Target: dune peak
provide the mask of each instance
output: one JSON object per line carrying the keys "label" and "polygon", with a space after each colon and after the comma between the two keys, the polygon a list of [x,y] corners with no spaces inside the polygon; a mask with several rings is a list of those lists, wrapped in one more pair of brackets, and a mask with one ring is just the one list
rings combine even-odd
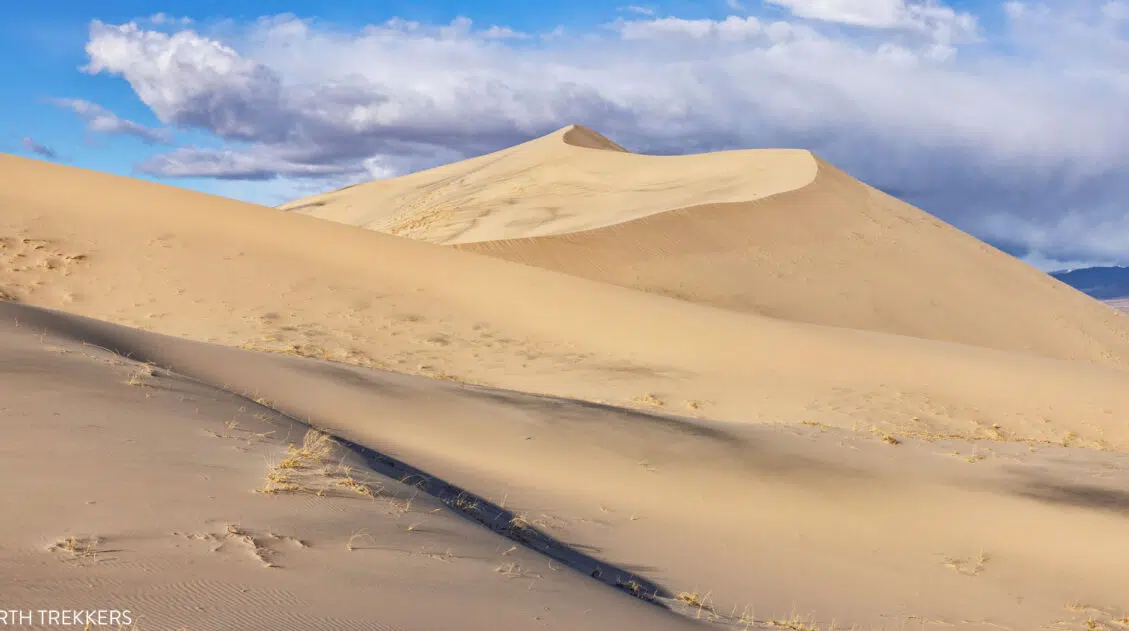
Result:
{"label": "dune peak", "polygon": [[583,125],[571,124],[552,134],[561,138],[565,144],[577,147],[592,149],[630,153],[627,149],[599,133]]}

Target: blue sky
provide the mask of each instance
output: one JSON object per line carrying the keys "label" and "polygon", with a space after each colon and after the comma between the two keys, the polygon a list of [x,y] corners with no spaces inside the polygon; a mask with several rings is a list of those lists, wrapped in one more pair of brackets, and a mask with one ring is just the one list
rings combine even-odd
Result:
{"label": "blue sky", "polygon": [[37,3],[7,3],[0,11],[0,74],[7,91],[0,103],[0,150],[270,204],[359,181],[392,176],[501,148],[574,122],[588,125],[640,153],[678,153],[773,146],[805,147],[861,178],[1045,269],[1129,260],[1129,50],[1129,0],[1070,0],[985,2],[924,0],[676,0],[647,3],[489,1],[187,2],[48,0]]}

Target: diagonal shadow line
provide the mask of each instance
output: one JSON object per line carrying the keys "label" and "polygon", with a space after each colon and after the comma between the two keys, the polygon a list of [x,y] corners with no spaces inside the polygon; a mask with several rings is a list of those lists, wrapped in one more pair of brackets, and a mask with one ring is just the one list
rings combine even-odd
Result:
{"label": "diagonal shadow line", "polygon": [[579,546],[568,544],[546,533],[517,514],[482,497],[430,474],[401,460],[338,436],[333,437],[341,446],[357,454],[377,473],[396,480],[409,480],[411,485],[442,502],[456,514],[487,528],[500,535],[615,589],[655,605],[667,608],[658,598],[670,599],[674,596],[668,589],[624,567],[603,561],[582,551]]}
{"label": "diagonal shadow line", "polygon": [[1020,497],[1045,503],[1070,506],[1095,511],[1102,511],[1129,517],[1129,491],[1084,484],[1064,483],[1037,478],[1033,478],[1012,486],[1010,492]]}
{"label": "diagonal shadow line", "polygon": [[[486,527],[490,530],[617,590],[665,609],[670,609],[658,598],[671,599],[674,594],[662,586],[634,572],[601,560],[551,536],[512,512],[462,488],[449,483],[405,462],[371,448],[328,432],[344,447],[361,457],[376,472],[393,479],[419,478],[413,485],[447,505],[455,514]],[[54,333],[132,360],[156,364],[189,380],[219,389],[255,405],[263,405],[247,395],[219,385],[197,375],[197,371],[165,361],[161,349],[134,347],[121,337],[124,327],[44,308],[30,307],[29,309],[54,326]],[[308,426],[310,424],[272,406],[263,406],[297,423]],[[0,315],[9,310],[0,302]],[[166,336],[147,334],[158,339]]]}

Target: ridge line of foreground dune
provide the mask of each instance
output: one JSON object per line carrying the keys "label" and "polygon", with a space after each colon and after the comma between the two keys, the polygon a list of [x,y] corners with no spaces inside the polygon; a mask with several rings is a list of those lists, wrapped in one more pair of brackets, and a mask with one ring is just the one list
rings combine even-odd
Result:
{"label": "ridge line of foreground dune", "polygon": [[[22,482],[0,486],[0,501],[22,518],[0,523],[0,593],[21,611],[56,610],[60,603],[79,610],[125,611],[133,619],[114,628],[270,631],[445,629],[543,628],[564,630],[641,628],[684,631],[698,627],[669,609],[669,594],[646,578],[562,541],[521,517],[391,456],[310,426],[309,418],[337,427],[356,420],[358,391],[367,405],[398,404],[389,389],[432,401],[431,387],[450,401],[452,384],[393,374],[340,371],[311,360],[255,353],[164,336],[25,305],[0,303],[0,354],[13,361],[0,382],[0,423],[10,444],[21,446],[0,459],[0,477]],[[651,589],[649,603],[626,597],[617,577]],[[312,401],[315,409],[303,422],[283,409]],[[354,393],[344,401],[322,399],[343,390]],[[592,581],[589,567],[600,567],[608,577]],[[383,435],[413,432],[409,425]]]}
{"label": "ridge line of foreground dune", "polygon": [[[295,359],[168,337],[53,310],[0,302],[0,320],[10,320],[32,329],[38,336],[67,340],[108,352],[135,363],[164,370],[271,410],[308,429],[321,430],[331,426],[341,431],[341,420],[332,418],[339,405],[309,404],[301,401],[312,393],[301,387],[285,388],[281,384],[311,385],[351,376],[349,372],[327,366],[297,363]],[[395,456],[409,440],[397,440],[383,432],[393,452],[383,452],[371,444],[357,443],[340,436],[332,437],[348,451],[361,458],[375,472],[391,479],[413,481],[410,485],[444,503],[457,514],[539,555],[561,563],[586,577],[597,578],[597,582],[666,607],[675,594],[668,589],[624,567],[600,559],[528,523],[517,525],[519,514]],[[389,390],[410,384],[422,392],[430,388],[457,395],[460,386],[419,376],[407,376],[381,371],[366,377],[365,373],[357,370],[354,382],[380,384]],[[614,414],[648,416],[646,412],[610,407],[605,410]],[[485,391],[483,397],[521,397],[520,393]],[[580,402],[544,399],[545,407],[574,405]],[[694,424],[691,419],[674,419],[669,422]],[[625,590],[628,583],[638,586],[632,590]],[[287,392],[303,392],[297,398]]]}

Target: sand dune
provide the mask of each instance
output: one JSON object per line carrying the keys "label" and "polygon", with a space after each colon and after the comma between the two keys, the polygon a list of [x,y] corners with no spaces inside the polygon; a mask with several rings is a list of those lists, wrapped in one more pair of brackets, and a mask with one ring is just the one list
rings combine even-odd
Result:
{"label": "sand dune", "polygon": [[[257,402],[240,380],[272,366],[271,379],[288,375],[313,399],[334,392],[331,368],[172,340],[0,303],[0,346],[5,368],[0,387],[6,443],[0,466],[3,504],[10,518],[0,523],[0,590],[8,606],[21,609],[113,609],[128,621],[128,629],[255,630],[563,629],[693,629],[685,618],[620,594],[525,547],[463,518],[440,499],[374,470],[357,451],[325,441],[302,454],[308,426]],[[128,358],[124,354],[188,367],[188,376]]]}
{"label": "sand dune", "polygon": [[861,424],[888,431],[1059,441],[1067,432],[1090,444],[1129,445],[1129,427],[1111,421],[1129,413],[1129,396],[1123,371],[885,334],[790,322],[682,301],[312,218],[157,185],[18,158],[5,158],[0,175],[2,252],[12,263],[0,269],[0,286],[21,301],[173,335],[260,350],[274,350],[530,392],[630,406],[663,407],[736,422],[811,420],[849,428]]}
{"label": "sand dune", "polygon": [[[1110,623],[1120,618],[1129,544],[1122,535],[1129,504],[1123,457],[1080,449],[908,441],[895,448],[856,434],[812,426],[735,426],[528,395],[185,341],[15,305],[0,305],[0,348],[23,369],[0,385],[12,424],[5,433],[22,448],[0,462],[6,478],[27,480],[4,488],[4,505],[29,518],[5,521],[2,590],[32,608],[63,600],[90,608],[123,602],[148,628],[239,629],[393,629],[496,628],[689,629],[706,619],[712,628],[778,628],[790,621],[830,626],[833,618],[863,623],[866,628],[1033,628],[1092,619]],[[337,443],[319,445],[297,418],[308,419]],[[43,445],[56,465],[31,478],[45,454],[30,445]]]}
{"label": "sand dune", "polygon": [[393,179],[377,181],[284,204],[279,208],[434,243],[455,244],[568,233],[603,227],[695,204],[756,199],[804,186],[816,175],[816,162],[809,152],[796,150],[739,151],[689,156],[653,157],[632,154],[590,129],[571,125],[542,138],[487,155]]}
{"label": "sand dune", "polygon": [[[1083,628],[1087,617],[1111,628],[1129,612],[1124,600],[1129,436],[1129,388],[1114,330],[1101,338],[1086,303],[1066,292],[1043,307],[1089,337],[1058,336],[1045,347],[1094,361],[1079,361],[787,319],[667,296],[462,250],[140,181],[0,155],[0,322],[0,420],[6,427],[4,504],[27,518],[0,525],[0,593],[38,608],[63,598],[87,606],[134,602],[154,628],[247,629],[647,628],[772,628],[770,622],[811,615],[820,628],[909,629]],[[311,425],[338,440],[331,457],[301,444]],[[1009,321],[1023,340],[1046,332],[1034,317]],[[674,210],[620,225],[682,214]],[[600,154],[637,158],[608,146]]]}
{"label": "sand dune", "polygon": [[888,332],[1070,359],[1084,359],[1123,368],[1129,365],[1129,320],[1040,272],[909,205],[861,183],[806,152],[767,150],[661,157],[595,149],[608,142],[591,130],[573,128],[491,155],[400,178],[358,186],[283,206],[321,217],[637,289],[739,311],[820,324]]}

